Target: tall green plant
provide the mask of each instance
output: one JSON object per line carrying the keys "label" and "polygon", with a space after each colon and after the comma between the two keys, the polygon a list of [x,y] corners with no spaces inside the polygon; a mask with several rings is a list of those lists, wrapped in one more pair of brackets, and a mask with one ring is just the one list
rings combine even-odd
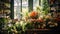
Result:
{"label": "tall green plant", "polygon": [[49,8],[48,0],[41,0],[41,11],[44,11],[45,14],[49,14],[48,13],[50,9]]}

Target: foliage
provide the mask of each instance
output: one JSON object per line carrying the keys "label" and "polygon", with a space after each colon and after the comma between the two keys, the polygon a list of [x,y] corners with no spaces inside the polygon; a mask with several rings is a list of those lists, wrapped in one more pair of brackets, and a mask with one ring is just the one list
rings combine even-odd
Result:
{"label": "foliage", "polygon": [[48,13],[50,9],[49,5],[47,0],[41,0],[41,8],[42,6],[41,11],[44,11],[45,14],[49,14]]}
{"label": "foliage", "polygon": [[[47,0],[41,0],[41,6],[36,7],[36,11],[31,11],[31,12],[29,12],[24,9],[25,11],[24,11],[21,13],[22,14],[22,20],[18,21],[12,19],[12,22],[9,22],[10,21],[10,18],[0,18],[0,28],[2,28],[4,24],[4,26],[7,26],[5,27],[7,29],[8,33],[11,33],[11,34],[14,33],[14,34],[18,34],[18,33],[21,34],[22,32],[25,32],[27,29],[34,29],[37,28],[38,29],[39,28],[40,29],[40,28],[43,28],[47,26],[47,23],[48,25],[51,25],[51,23],[53,23],[53,25],[56,25],[56,24],[54,24],[53,22],[50,22],[52,19],[51,19],[52,17],[51,15],[48,15],[49,14],[49,10],[51,9],[49,8],[49,4],[48,4]],[[49,23],[49,24],[48,23]],[[10,26],[9,26],[10,25]]]}

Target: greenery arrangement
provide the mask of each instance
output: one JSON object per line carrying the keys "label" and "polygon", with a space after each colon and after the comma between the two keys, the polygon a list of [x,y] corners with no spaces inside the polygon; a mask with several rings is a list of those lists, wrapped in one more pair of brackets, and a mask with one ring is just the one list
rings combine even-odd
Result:
{"label": "greenery arrangement", "polygon": [[[51,13],[49,13],[50,8],[48,4],[48,1],[46,0],[41,0],[41,6],[38,6],[36,9],[36,11],[27,12],[29,11],[22,12],[22,20],[19,21],[14,19],[15,20],[8,18],[2,18],[0,19],[0,23],[1,27],[0,25],[1,30],[1,32],[3,28],[6,29],[7,33],[8,34],[23,34],[24,31],[24,34],[26,30],[31,29],[44,29],[50,27],[51,28],[56,27],[58,24],[55,22],[54,21],[53,16],[52,18]],[[3,23],[3,24],[2,25],[2,23]],[[4,26],[5,27],[3,27],[3,26]],[[47,26],[48,26],[49,27],[47,27]]]}

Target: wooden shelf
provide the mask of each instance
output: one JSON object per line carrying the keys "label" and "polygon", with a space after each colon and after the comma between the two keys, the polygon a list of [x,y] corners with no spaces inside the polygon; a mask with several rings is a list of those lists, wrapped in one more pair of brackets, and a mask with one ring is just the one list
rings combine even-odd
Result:
{"label": "wooden shelf", "polygon": [[52,29],[28,29],[26,32],[26,34],[42,34],[47,33]]}
{"label": "wooden shelf", "polygon": [[33,31],[31,30],[35,31],[39,31],[42,30],[40,31],[46,30],[47,31],[52,29],[27,29],[27,31]]}
{"label": "wooden shelf", "polygon": [[46,31],[47,32],[51,30],[52,29],[27,29],[26,32],[45,32]]}

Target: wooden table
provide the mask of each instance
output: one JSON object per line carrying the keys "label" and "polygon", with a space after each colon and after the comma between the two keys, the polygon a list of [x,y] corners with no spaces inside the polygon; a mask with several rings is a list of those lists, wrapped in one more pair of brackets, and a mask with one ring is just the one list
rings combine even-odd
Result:
{"label": "wooden table", "polygon": [[26,34],[45,34],[50,33],[50,29],[28,29],[27,31],[26,29]]}

